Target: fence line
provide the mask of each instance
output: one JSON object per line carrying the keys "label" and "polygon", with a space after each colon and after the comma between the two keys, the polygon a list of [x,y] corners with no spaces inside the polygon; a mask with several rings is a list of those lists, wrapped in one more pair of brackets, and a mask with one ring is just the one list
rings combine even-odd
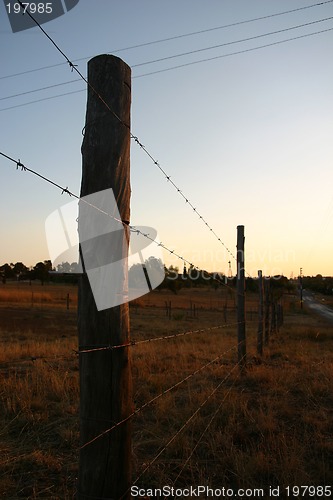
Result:
{"label": "fence line", "polygon": [[147,239],[152,243],[162,248],[170,254],[176,257],[184,263],[200,272],[204,273],[223,286],[229,288],[235,293],[234,289],[225,283],[220,279],[216,277],[216,273],[211,273],[200,268],[179,254],[169,248],[161,242],[158,242],[148,235],[150,233],[145,233],[136,227],[114,216],[75,194],[66,187],[62,186],[45,176],[32,169],[29,168],[23,164],[20,160],[16,160],[10,156],[0,151],[0,155],[4,157],[15,164],[17,169],[21,167],[21,171],[28,172],[33,174],[52,185],[61,190],[61,194],[65,193],[88,205],[92,208],[109,217],[124,227],[129,228],[131,232],[139,234]]}
{"label": "fence line", "polygon": [[[239,360],[235,365],[219,384],[214,389],[209,395],[204,402],[202,402],[192,415],[191,415],[177,432],[172,437],[164,446],[154,458],[149,463],[143,471],[131,485],[135,485],[153,464],[168,447],[178,436],[187,426],[197,415],[200,411],[217,391],[222,385],[230,376],[233,371],[235,370],[238,365],[241,365]],[[121,500],[128,492],[127,490],[123,496],[118,500]]]}
{"label": "fence line", "polygon": [[[225,394],[216,410],[214,412],[211,418],[200,436],[192,449],[190,454],[184,463],[180,471],[173,482],[173,486],[175,484],[179,477],[180,477],[186,466],[192,457],[195,451],[206,433],[217,415],[220,412],[221,408],[227,397],[230,394],[231,390],[235,384],[236,380],[238,380],[240,376],[241,372],[238,372],[238,375],[233,382],[226,393]],[[234,368],[236,368],[239,363],[238,361]],[[220,386],[225,380],[225,379],[219,384]],[[229,376],[230,374],[232,372],[229,372]]]}
{"label": "fence line", "polygon": [[91,346],[88,348],[80,347],[76,354],[83,354],[102,351],[108,350],[110,351],[121,348],[127,347],[131,347],[147,343],[151,343],[156,341],[173,339],[186,336],[192,334],[207,332],[232,326],[237,326],[238,322],[226,324],[209,327],[201,329],[193,330],[185,332],[181,332],[174,334],[165,336],[157,337],[136,341],[134,340],[129,343],[125,344],[118,345],[98,346]]}
{"label": "fence line", "polygon": [[[80,449],[86,448],[135,416],[146,408],[196,375],[219,361],[223,357],[240,346],[236,345],[216,357],[157,395],[136,409],[128,416],[83,444]],[[198,414],[201,410],[232,374],[235,369],[245,361],[245,353],[238,360],[238,361],[222,380],[196,409],[181,427],[167,442],[163,447],[148,464],[142,472],[132,484],[135,485],[161,455],[175,440]],[[100,351],[117,349],[162,340],[175,338],[195,333],[201,333],[205,331],[212,331],[229,326],[243,324],[245,320],[227,325],[221,325],[169,335],[113,346],[81,346],[76,354],[85,354]],[[218,236],[192,203],[167,174],[158,162],[145,147],[138,138],[130,132],[131,137],[159,169],[191,208],[235,260],[235,257]],[[41,30],[64,57],[68,63],[72,71],[75,70],[112,114],[122,125],[129,129],[128,125],[110,108],[102,97],[88,82],[85,78],[34,18],[27,12]],[[199,270],[196,266],[161,243],[158,243],[150,237],[148,233],[144,233],[135,227],[103,211],[85,200],[80,200],[111,217],[124,227],[129,228],[133,232],[140,234],[177,257],[184,262]],[[34,174],[58,188],[70,196],[80,199],[77,195],[70,192],[68,187],[64,188],[46,177],[28,168],[22,163],[0,152],[2,156],[15,163],[17,167]],[[220,403],[201,436],[184,465],[182,471],[190,459],[199,443],[208,429],[221,407]],[[272,324],[276,330],[279,326],[277,315],[277,306],[274,310],[272,301]],[[84,415],[80,415],[81,420],[99,421],[98,419]],[[207,275],[212,277],[221,284],[227,285],[207,271]],[[238,292],[239,297],[245,294]],[[17,1],[22,7],[22,1]],[[121,498],[127,495],[127,490]],[[82,492],[80,496],[87,496]],[[107,420],[103,422],[111,422]]]}
{"label": "fence line", "polygon": [[[82,449],[90,445],[102,437],[108,434],[116,428],[130,419],[139,413],[145,408],[166,394],[178,387],[183,383],[191,378],[195,375],[218,361],[226,354],[236,349],[237,346],[233,346],[233,347],[229,349],[204,365],[199,368],[169,388],[163,391],[159,394],[132,412],[129,416],[122,420],[123,421],[118,422],[108,429],[107,429],[80,447]],[[86,417],[80,417],[83,418],[88,418]]]}

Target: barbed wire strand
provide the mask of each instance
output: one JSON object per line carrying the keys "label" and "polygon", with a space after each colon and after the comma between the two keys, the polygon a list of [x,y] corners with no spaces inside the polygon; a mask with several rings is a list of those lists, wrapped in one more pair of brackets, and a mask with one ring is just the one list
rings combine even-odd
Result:
{"label": "barbed wire strand", "polygon": [[[165,38],[142,43],[127,47],[108,51],[108,53],[119,53],[119,52],[131,50],[155,44],[162,43],[182,38],[203,34],[217,30],[224,29],[262,20],[287,14],[324,5],[333,2],[333,0],[325,0],[327,1],[316,3],[311,5],[277,13],[245,20],[206,29]],[[59,63],[50,65],[21,72],[0,77],[0,80],[24,75],[29,73],[36,72],[64,65],[65,63]],[[93,55],[79,58],[73,60],[73,62],[77,62],[90,59]]]}
{"label": "barbed wire strand", "polygon": [[223,286],[230,288],[235,294],[235,290],[220,279],[217,279],[215,274],[201,269],[188,260],[169,248],[161,242],[158,242],[147,233],[143,232],[135,226],[129,224],[103,210],[77,195],[69,190],[68,187],[65,188],[50,179],[35,171],[25,166],[20,160],[16,160],[0,151],[0,154],[9,160],[16,164],[17,169],[21,168],[22,171],[26,171],[31,173],[61,190],[62,194],[67,193],[71,197],[73,197],[86,204],[92,208],[109,217],[123,226],[129,228],[131,232],[139,234],[143,236],[153,243],[162,248],[191,267],[206,274]]}
{"label": "barbed wire strand", "polygon": [[[158,453],[148,464],[145,468],[132,484],[133,487],[142,477],[147,471],[156,461],[161,455],[170,445],[181,433],[188,425],[198,414],[200,411],[207,403],[218,390],[226,381],[231,375],[234,370],[235,370],[242,360],[239,360],[235,365],[209,395],[199,406],[195,411],[186,421],[181,427],[171,438]],[[127,490],[119,500],[123,500],[122,499],[128,492]]]}
{"label": "barbed wire strand", "polygon": [[[132,413],[122,420],[116,423],[110,427],[87,442],[80,446],[80,450],[81,449],[85,448],[93,443],[111,432],[116,428],[123,424],[138,414],[144,409],[160,398],[167,394],[194,376],[218,361],[224,356],[238,347],[236,345],[226,351],[188,375],[187,376],[159,394],[132,412]],[[94,420],[94,418],[88,418],[84,416],[83,419]]]}
{"label": "barbed wire strand", "polygon": [[217,416],[221,409],[223,404],[230,393],[236,382],[240,377],[241,376],[241,372],[239,371],[237,376],[232,383],[228,390],[225,394],[219,405],[213,414],[205,428],[198,439],[197,439],[195,444],[191,451],[190,455],[187,458],[182,467],[180,471],[173,482],[173,486],[174,485],[181,475],[187,464],[188,464],[192,457],[195,451],[201,442],[204,436],[210,427],[216,416]]}
{"label": "barbed wire strand", "polygon": [[238,325],[239,321],[234,323],[232,323],[221,325],[183,332],[180,332],[175,334],[146,339],[141,340],[137,341],[134,340],[128,343],[124,344],[117,345],[99,346],[91,346],[86,349],[84,347],[80,347],[76,354],[83,354],[102,351],[108,350],[109,351],[115,350],[121,348],[137,346],[142,344],[151,343],[157,341],[175,339],[180,337],[184,337],[191,334],[199,334],[210,331],[214,331],[220,329]]}
{"label": "barbed wire strand", "polygon": [[[59,52],[65,59],[69,65],[72,71],[75,70],[82,80],[85,81],[88,86],[111,113],[122,125],[129,129],[131,138],[135,141],[165,176],[166,180],[170,182],[180,195],[182,196],[199,218],[222,245],[233,259],[237,261],[236,257],[208,223],[196,208],[183,193],[181,189],[174,183],[156,159],[147,149],[137,137],[130,130],[130,128],[106,102],[98,92],[94,88],[70,60],[57,44],[42,27],[38,21],[34,18],[28,10],[26,12],[33,21]],[[333,17],[330,17],[319,20],[292,27],[287,28],[270,33],[272,34],[281,33],[289,30],[314,24],[328,20],[333,19]],[[18,1],[19,5],[24,9],[23,3],[19,0]],[[267,36],[268,34],[263,35],[258,35],[252,38],[257,38],[261,36]],[[201,51],[205,49],[197,49]]]}
{"label": "barbed wire strand", "polygon": [[200,268],[173,250],[169,248],[161,242],[158,242],[147,233],[145,233],[136,227],[106,212],[83,198],[81,198],[66,187],[65,188],[48,178],[32,169],[29,168],[23,164],[20,160],[16,160],[8,155],[0,151],[0,155],[4,157],[15,164],[17,169],[21,168],[22,171],[31,173],[61,190],[63,195],[65,193],[88,205],[92,208],[109,217],[123,226],[128,228],[132,232],[145,237],[147,239],[152,243],[162,248],[170,254],[181,260],[185,264],[186,264],[200,272],[204,273],[219,284],[228,288],[236,293],[234,289],[216,277],[216,273],[210,273]]}
{"label": "barbed wire strand", "polygon": [[[224,247],[231,256],[236,260],[236,258],[226,245],[223,242],[208,223],[189,200],[183,193],[181,189],[176,185],[166,173],[157,160],[147,149],[142,143],[137,136],[134,135],[130,130],[130,126],[124,122],[114,110],[107,104],[105,100],[100,94],[83,75],[51,37],[47,33],[36,19],[32,16],[28,10],[26,12],[31,19],[33,20],[43,33],[66,60],[73,72],[73,70],[83,79],[90,89],[111,113],[123,126],[129,130],[130,136],[140,147],[152,161],[157,166],[167,179],[181,195],[201,220]],[[23,7],[21,0],[17,0],[21,7]]]}

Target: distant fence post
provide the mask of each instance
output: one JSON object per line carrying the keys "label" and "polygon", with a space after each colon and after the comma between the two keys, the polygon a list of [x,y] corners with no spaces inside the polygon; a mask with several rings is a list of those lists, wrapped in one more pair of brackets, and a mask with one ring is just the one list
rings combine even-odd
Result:
{"label": "distant fence post", "polygon": [[238,361],[242,371],[245,367],[246,363],[246,342],[245,319],[245,270],[244,266],[245,262],[244,253],[244,243],[245,239],[244,234],[244,226],[242,225],[237,226],[237,306],[238,340]]}
{"label": "distant fence post", "polygon": [[258,319],[258,324],[257,347],[257,352],[261,357],[263,353],[263,336],[264,316],[263,293],[263,282],[262,271],[258,269],[258,282],[259,296]]}
{"label": "distant fence post", "polygon": [[[91,498],[129,499],[131,480],[131,418],[110,432],[106,431],[126,418],[133,412],[132,401],[131,363],[129,347],[115,349],[107,349],[80,354],[80,453],[78,491],[78,500],[85,500]],[[88,95],[85,127],[82,148],[82,174],[81,197],[100,191],[112,188],[121,218],[125,225],[130,219],[130,114],[131,92],[131,70],[122,60],[114,56],[100,55],[90,60],[88,64]],[[100,346],[115,346],[129,343],[129,303],[98,311],[94,299],[86,273],[80,278],[78,310],[79,350],[88,350]],[[125,261],[128,253],[129,233],[128,228],[124,225],[119,228],[125,232],[120,245],[121,261]],[[125,287],[127,280],[127,266],[125,264],[122,277]],[[113,254],[117,254],[112,239],[109,250]],[[103,433],[107,433],[91,443],[92,440]],[[108,255],[111,263],[114,255]],[[108,105],[113,111],[108,110]]]}
{"label": "distant fence post", "polygon": [[265,318],[264,322],[265,328],[265,344],[268,345],[269,341],[269,336],[270,316],[270,278],[265,278],[264,285],[265,305],[264,307],[265,311]]}
{"label": "distant fence post", "polygon": [[272,333],[276,333],[277,329],[276,312],[276,303],[274,299],[274,297],[271,302],[271,327],[270,332]]}
{"label": "distant fence post", "polygon": [[170,319],[171,319],[171,315],[172,307],[171,301],[165,301],[166,311],[166,316]]}

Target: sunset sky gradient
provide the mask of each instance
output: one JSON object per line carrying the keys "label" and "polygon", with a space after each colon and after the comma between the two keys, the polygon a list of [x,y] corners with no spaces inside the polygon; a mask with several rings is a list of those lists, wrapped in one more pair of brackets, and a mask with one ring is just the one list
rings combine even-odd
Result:
{"label": "sunset sky gradient", "polygon": [[[304,27],[150,64],[143,63],[288,28],[333,16],[333,2],[278,16],[132,49],[117,50],[145,43],[313,5],[312,0],[173,0],[163,1],[149,0],[81,0],[78,5],[65,15],[42,26],[71,60],[86,58],[75,63],[86,76],[87,59],[99,54],[109,53],[119,56],[132,68],[132,130],[223,241],[223,247],[134,141],[131,145],[131,224],[154,227],[164,244],[198,266],[211,271],[228,272],[228,260],[235,272],[236,226],[245,225],[246,271],[254,277],[261,268],[264,274],[298,275],[301,266],[305,275],[333,275],[333,65],[333,31],[249,51],[257,47],[333,27],[333,19]],[[78,79],[52,44],[37,28],[12,34],[3,2],[0,6],[1,63],[0,87],[1,151],[76,193],[80,193],[82,129],[85,121],[86,99],[85,84],[81,81],[6,99],[10,96]],[[14,164],[0,156],[1,189],[0,204],[1,215],[0,224],[1,238],[0,263],[23,261],[27,266],[49,258],[45,233],[45,220],[52,212],[70,201],[69,197],[31,174],[16,169]],[[182,267],[182,262],[164,252],[165,263]],[[209,58],[215,59],[154,74],[147,74]],[[30,104],[34,101],[74,91],[79,92]],[[54,67],[30,72],[46,66]]]}

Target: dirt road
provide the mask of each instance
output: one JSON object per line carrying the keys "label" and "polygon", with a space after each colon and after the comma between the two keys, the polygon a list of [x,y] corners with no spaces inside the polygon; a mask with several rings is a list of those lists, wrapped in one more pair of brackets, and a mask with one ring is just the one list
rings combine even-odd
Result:
{"label": "dirt road", "polygon": [[304,304],[308,307],[314,311],[319,315],[324,318],[328,321],[333,325],[333,309],[318,301],[316,299],[312,293],[305,290],[303,292],[303,296]]}

